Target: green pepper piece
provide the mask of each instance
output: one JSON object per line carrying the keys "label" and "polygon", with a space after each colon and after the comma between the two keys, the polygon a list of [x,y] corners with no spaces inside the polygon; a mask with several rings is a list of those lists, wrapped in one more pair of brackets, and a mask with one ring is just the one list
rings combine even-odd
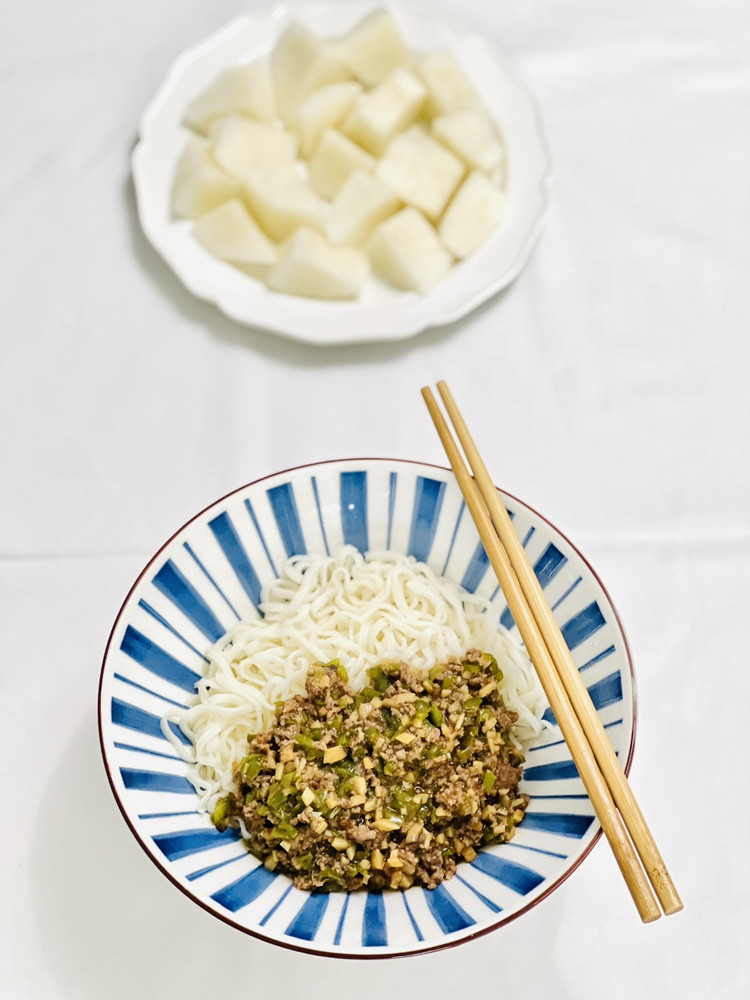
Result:
{"label": "green pepper piece", "polygon": [[212,822],[217,826],[223,823],[226,818],[229,811],[229,799],[228,795],[223,797],[219,798],[215,804],[212,814]]}
{"label": "green pepper piece", "polygon": [[484,791],[488,793],[491,792],[496,782],[496,776],[493,772],[488,770],[485,773],[483,777],[483,787]]}
{"label": "green pepper piece", "polygon": [[365,731],[365,738],[370,746],[374,746],[380,736],[380,731],[374,726],[369,726]]}
{"label": "green pepper piece", "polygon": [[401,729],[401,723],[399,717],[388,708],[386,707],[381,708],[381,716],[385,724],[388,737],[393,737]]}
{"label": "green pepper piece", "polygon": [[297,829],[289,823],[285,821],[281,821],[275,825],[275,826],[267,835],[269,839],[287,840],[291,840],[297,837],[298,833]]}
{"label": "green pepper piece", "polygon": [[281,785],[277,783],[270,787],[266,800],[266,804],[271,811],[275,813],[286,801],[286,795]]}
{"label": "green pepper piece", "polygon": [[388,688],[389,684],[388,678],[381,667],[373,667],[368,669],[367,673],[370,678],[373,687],[377,692],[382,693]]}
{"label": "green pepper piece", "polygon": [[438,706],[434,704],[430,706],[429,713],[429,717],[436,727],[440,727],[443,723],[443,714],[441,710]]}
{"label": "green pepper piece", "polygon": [[405,789],[396,787],[392,790],[389,804],[391,808],[401,812],[406,810],[412,801],[412,795],[408,793]]}
{"label": "green pepper piece", "polygon": [[263,764],[263,758],[258,755],[251,755],[243,759],[240,766],[243,776],[247,781],[251,781],[255,779],[261,771]]}
{"label": "green pepper piece", "polygon": [[419,698],[414,704],[415,712],[414,718],[418,721],[424,721],[428,716],[431,710],[431,707],[430,703]]}
{"label": "green pepper piece", "polygon": [[314,741],[310,735],[302,733],[295,736],[295,744],[303,749],[307,757],[313,760],[322,759],[323,755],[323,751],[315,745]]}

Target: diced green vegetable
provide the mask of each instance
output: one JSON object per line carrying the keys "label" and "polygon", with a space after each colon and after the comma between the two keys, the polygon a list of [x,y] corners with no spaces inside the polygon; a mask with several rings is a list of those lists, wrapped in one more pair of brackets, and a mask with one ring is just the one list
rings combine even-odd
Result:
{"label": "diced green vegetable", "polygon": [[419,699],[414,704],[415,713],[414,718],[418,721],[424,721],[428,716],[432,707],[429,702]]}
{"label": "diced green vegetable", "polygon": [[223,797],[219,798],[215,804],[212,814],[212,822],[217,826],[225,820],[229,811],[229,799],[228,795]]}
{"label": "diced green vegetable", "polygon": [[247,781],[251,781],[257,777],[261,770],[263,765],[263,759],[258,755],[251,755],[243,759],[240,768],[244,777]]}

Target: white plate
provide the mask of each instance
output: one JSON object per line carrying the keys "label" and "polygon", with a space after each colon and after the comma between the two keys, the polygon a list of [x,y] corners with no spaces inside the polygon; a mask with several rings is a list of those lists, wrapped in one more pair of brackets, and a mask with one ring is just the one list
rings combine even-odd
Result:
{"label": "white plate", "polygon": [[479,92],[501,130],[506,145],[508,208],[500,226],[478,251],[457,266],[427,295],[396,291],[371,278],[357,302],[323,302],[272,292],[256,280],[208,254],[190,235],[191,223],[172,219],[170,205],[174,169],[188,134],[181,122],[187,105],[225,68],[269,52],[285,25],[296,18],[324,38],[342,34],[380,3],[364,2],[327,2],[276,8],[240,17],[178,58],[141,118],[139,141],[133,153],[132,164],[140,220],[147,237],[193,294],[217,305],[228,316],[241,323],[307,342],[331,344],[393,340],[411,336],[430,326],[444,324],[461,318],[517,277],[536,243],[548,209],[551,165],[535,101],[488,40],[429,15],[389,6],[407,44],[415,51],[450,50]]}

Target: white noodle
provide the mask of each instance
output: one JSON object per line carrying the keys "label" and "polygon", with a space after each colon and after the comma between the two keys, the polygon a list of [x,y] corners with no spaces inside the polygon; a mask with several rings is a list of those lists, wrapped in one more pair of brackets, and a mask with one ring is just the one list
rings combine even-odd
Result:
{"label": "white noodle", "polygon": [[[233,789],[232,764],[244,756],[248,737],[268,728],[274,717],[274,703],[303,693],[309,666],[341,659],[355,690],[365,685],[367,668],[386,661],[402,660],[425,670],[476,647],[495,656],[503,672],[502,696],[507,707],[520,715],[514,733],[523,746],[540,733],[545,700],[534,670],[524,650],[499,623],[487,600],[469,593],[411,557],[387,552],[361,555],[356,548],[346,545],[336,557],[300,555],[287,560],[280,577],[263,589],[259,607],[263,617],[240,622],[207,651],[209,662],[186,709],[170,710],[162,720],[162,731],[182,758],[192,765],[188,776],[197,791],[201,810],[211,810],[217,798]],[[176,722],[193,745],[186,748],[168,725]]]}

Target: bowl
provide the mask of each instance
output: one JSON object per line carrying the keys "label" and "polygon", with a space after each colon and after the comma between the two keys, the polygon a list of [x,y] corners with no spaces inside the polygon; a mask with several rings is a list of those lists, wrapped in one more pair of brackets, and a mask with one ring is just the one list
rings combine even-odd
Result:
{"label": "bowl", "polygon": [[327,302],[276,293],[240,270],[210,255],[192,236],[190,222],[172,219],[170,203],[175,168],[189,134],[182,121],[187,106],[223,69],[268,52],[293,18],[324,38],[341,35],[381,3],[359,0],[342,4],[334,0],[321,2],[274,6],[240,16],[178,57],[140,118],[138,142],[131,157],[138,215],[144,234],[190,292],[211,303],[236,322],[300,341],[322,345],[401,340],[432,326],[450,323],[467,314],[516,278],[528,260],[542,230],[548,211],[552,169],[538,105],[518,74],[486,38],[468,32],[458,25],[408,6],[388,5],[408,46],[417,51],[449,50],[462,66],[500,128],[508,154],[507,207],[503,221],[480,248],[456,266],[426,295],[396,290],[370,278],[357,301]]}
{"label": "bowl", "polygon": [[[330,554],[346,542],[364,550],[408,553],[471,591],[489,597],[501,623],[517,634],[451,470],[432,465],[392,459],[346,459],[313,464],[271,475],[234,491],[196,515],[162,546],[136,580],[114,623],[103,660],[99,692],[99,730],[105,770],[121,813],[143,850],[170,881],[196,903],[226,923],[263,940],[302,951],[346,958],[381,958],[424,952],[457,944],[501,927],[540,903],[579,866],[600,835],[600,827],[551,711],[545,711],[545,730],[528,751],[521,787],[531,798],[526,816],[511,842],[482,849],[474,861],[460,863],[456,875],[432,891],[415,886],[403,892],[311,893],[294,888],[287,876],[267,871],[230,829],[221,834],[198,808],[197,796],[186,776],[187,767],[162,734],[159,720],[170,707],[184,705],[202,671],[207,647],[242,617],[253,616],[261,587],[277,576],[276,568],[295,553]],[[597,575],[573,544],[540,514],[514,496],[501,494],[619,758],[628,770],[633,749],[635,714],[632,668],[626,641],[614,608]]]}

